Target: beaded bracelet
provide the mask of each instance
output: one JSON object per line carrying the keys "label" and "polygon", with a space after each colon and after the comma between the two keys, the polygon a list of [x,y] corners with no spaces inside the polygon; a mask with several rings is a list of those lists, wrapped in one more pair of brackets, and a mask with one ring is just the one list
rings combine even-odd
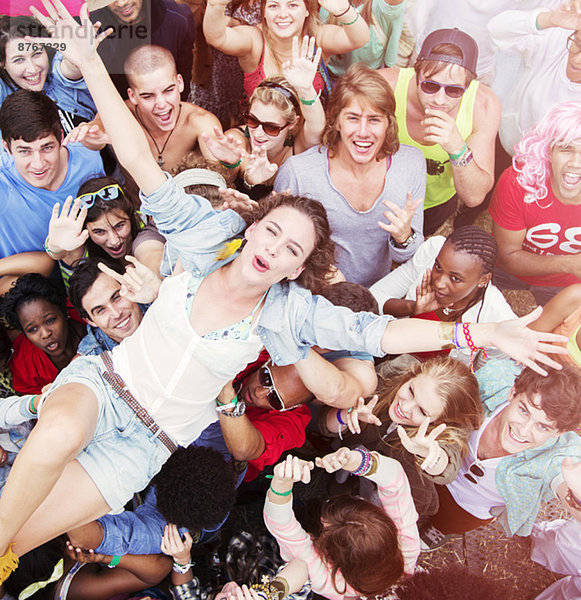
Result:
{"label": "beaded bracelet", "polygon": [[356,12],[356,14],[355,18],[351,21],[346,23],[340,22],[339,24],[342,26],[348,26],[352,25],[357,22],[357,21],[359,18],[359,12]]}
{"label": "beaded bracelet", "polygon": [[221,160],[219,161],[222,166],[228,169],[233,169],[239,166],[240,166],[242,158],[238,158],[240,159],[235,163],[227,163]]}
{"label": "beaded bracelet", "polygon": [[464,336],[466,340],[467,345],[471,352],[470,361],[470,368],[471,372],[474,372],[474,361],[476,353],[481,349],[484,359],[488,359],[488,355],[483,347],[477,347],[474,343],[471,336],[469,329],[470,323],[467,322],[462,324],[462,328]]}
{"label": "beaded bracelet", "polygon": [[351,474],[358,476],[362,476],[366,474],[369,470],[372,463],[371,455],[369,451],[358,448],[354,449],[362,455],[362,461],[358,468]]}

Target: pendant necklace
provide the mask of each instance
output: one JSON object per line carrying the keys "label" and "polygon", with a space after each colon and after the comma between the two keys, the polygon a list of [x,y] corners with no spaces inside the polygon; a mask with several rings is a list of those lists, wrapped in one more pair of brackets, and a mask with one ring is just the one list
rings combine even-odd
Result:
{"label": "pendant necklace", "polygon": [[455,308],[447,307],[443,307],[442,310],[443,314],[447,316],[448,316],[453,313],[458,311],[463,310],[463,307],[454,309]]}
{"label": "pendant necklace", "polygon": [[137,119],[142,126],[145,130],[153,142],[157,151],[157,161],[160,168],[164,163],[162,155],[169,141],[179,122],[180,117],[182,108],[182,105],[180,101],[179,107],[178,116],[175,124],[165,141],[161,149],[159,147],[156,141],[151,133],[140,117],[138,107],[135,107],[135,112]]}

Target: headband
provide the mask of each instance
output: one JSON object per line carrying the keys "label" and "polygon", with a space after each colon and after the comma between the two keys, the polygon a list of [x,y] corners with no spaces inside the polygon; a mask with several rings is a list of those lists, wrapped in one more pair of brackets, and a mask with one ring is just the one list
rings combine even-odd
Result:
{"label": "headband", "polygon": [[261,88],[266,88],[275,90],[279,92],[285,96],[292,104],[297,114],[300,115],[301,111],[297,100],[294,94],[288,89],[277,83],[268,80],[264,80],[256,87]]}
{"label": "headband", "polygon": [[174,181],[183,188],[192,185],[208,185],[217,187],[223,189],[227,189],[226,179],[220,174],[210,169],[198,168],[190,168],[192,169],[187,169],[174,176]]}

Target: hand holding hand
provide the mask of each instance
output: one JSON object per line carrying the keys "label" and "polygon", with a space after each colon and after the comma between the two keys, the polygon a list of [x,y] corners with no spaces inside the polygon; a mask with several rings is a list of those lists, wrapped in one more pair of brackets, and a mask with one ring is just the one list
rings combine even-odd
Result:
{"label": "hand holding hand", "polygon": [[361,432],[360,422],[363,422],[379,426],[381,425],[381,421],[377,416],[373,414],[373,410],[377,404],[378,400],[378,396],[374,395],[370,401],[366,404],[364,398],[360,397],[354,407],[342,410],[342,417],[348,428],[351,433],[356,434],[362,433]]}
{"label": "hand holding hand", "polygon": [[224,134],[220,128],[216,126],[213,129],[213,137],[204,131],[201,135],[202,139],[206,145],[208,149],[217,160],[229,164],[235,164],[239,162],[245,153],[241,140],[237,139],[233,134]]}
{"label": "hand holding hand", "polygon": [[456,125],[455,119],[445,111],[433,109],[426,109],[424,118],[421,123],[424,127],[424,141],[429,143],[438,144],[449,154],[457,154],[463,149],[465,142],[460,133]]}
{"label": "hand holding hand", "polygon": [[161,551],[165,554],[172,557],[174,561],[180,565],[187,565],[191,559],[191,549],[193,542],[192,538],[189,532],[185,532],[182,538],[176,525],[168,523],[165,527],[161,543]]}
{"label": "hand holding hand", "polygon": [[[310,91],[314,97],[316,93],[313,86],[313,82],[321,57],[322,49],[318,47],[315,52],[315,37],[310,37],[305,35],[299,48],[299,38],[295,36],[292,42],[292,51],[291,60],[283,63],[282,68],[283,75],[286,79],[297,91],[302,96]],[[303,99],[310,100],[310,97]]]}
{"label": "hand holding hand", "polygon": [[407,192],[406,201],[403,208],[388,200],[384,200],[383,204],[390,210],[384,211],[384,216],[389,222],[385,223],[379,220],[378,225],[390,234],[396,243],[403,243],[409,238],[412,233],[411,222],[416,211],[423,203],[423,198],[419,198],[413,201],[411,192]]}
{"label": "hand holding hand", "polygon": [[53,208],[49,226],[48,238],[51,254],[58,254],[74,250],[82,246],[88,238],[89,234],[87,230],[83,229],[88,209],[78,198],[73,201],[72,195],[65,200],[62,209],[59,215],[60,204],[56,203]]}
{"label": "hand holding hand", "polygon": [[350,472],[354,471],[361,465],[361,453],[355,450],[351,450],[348,448],[344,447],[334,452],[321,457],[317,457],[315,461],[316,465],[329,473],[332,473],[341,469],[344,469]]}
{"label": "hand holding hand", "polygon": [[124,258],[134,266],[128,265],[123,276],[102,263],[97,264],[100,270],[114,279],[121,284],[120,294],[133,302],[145,304],[149,303],[156,299],[158,294],[161,283],[161,277],[155,273],[145,265],[132,256],[128,255]]}
{"label": "hand holding hand", "polygon": [[439,308],[439,305],[436,299],[434,290],[431,279],[431,270],[429,267],[422,277],[421,283],[416,287],[416,298],[414,311],[414,315],[424,314],[435,310]]}
{"label": "hand holding hand", "polygon": [[[446,429],[446,424],[441,424],[436,427],[427,435],[426,434],[430,421],[429,417],[426,417],[418,429],[416,436],[410,438],[404,428],[400,425],[397,430],[403,446],[411,453],[424,458],[424,460],[421,465],[422,470],[428,471],[433,474],[438,474],[442,472],[446,466],[448,461],[444,460],[445,454],[437,441],[437,437]],[[441,462],[441,469],[437,473],[433,473],[434,470],[438,470]]]}

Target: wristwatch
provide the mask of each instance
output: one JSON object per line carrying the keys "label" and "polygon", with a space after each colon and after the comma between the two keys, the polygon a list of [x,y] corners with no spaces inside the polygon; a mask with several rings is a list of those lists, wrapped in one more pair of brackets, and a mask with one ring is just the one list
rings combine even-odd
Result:
{"label": "wristwatch", "polygon": [[238,400],[234,407],[233,411],[228,411],[231,407],[231,405],[219,406],[216,407],[217,412],[222,415],[226,417],[236,418],[241,416],[245,414],[246,404],[242,400]]}
{"label": "wristwatch", "polygon": [[394,248],[400,249],[404,249],[409,247],[415,240],[417,238],[417,234],[413,229],[411,234],[404,242],[400,243],[396,241],[395,241],[393,237],[390,237],[390,242]]}

